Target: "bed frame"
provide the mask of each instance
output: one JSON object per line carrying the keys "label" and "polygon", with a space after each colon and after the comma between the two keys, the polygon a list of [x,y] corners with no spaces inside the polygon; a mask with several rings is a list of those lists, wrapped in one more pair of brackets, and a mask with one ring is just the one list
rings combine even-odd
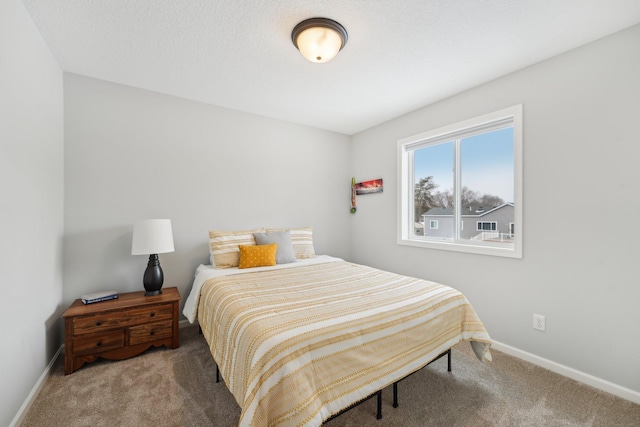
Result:
{"label": "bed frame", "polygon": [[[398,401],[398,383],[403,380],[419,371],[416,371],[404,377],[393,383],[393,407],[396,408],[399,406]],[[452,371],[451,364],[451,348],[439,355],[425,366],[425,367],[438,360],[446,355],[448,359],[448,364],[447,371],[450,372]]]}
{"label": "bed frame", "polygon": [[[376,419],[382,419],[382,388],[376,392],[354,403],[328,418],[323,424],[325,424],[357,406],[367,401],[375,396],[377,400],[377,404]],[[398,401],[398,383],[403,380],[419,371],[425,367],[445,356],[447,356],[448,362],[447,371],[452,372],[451,348],[442,353],[422,368],[404,377],[393,383],[393,408],[397,408],[399,406]],[[216,383],[220,383],[220,376],[218,364],[214,361],[216,364]],[[202,330],[200,326],[198,326],[199,330],[199,334],[202,334]]]}

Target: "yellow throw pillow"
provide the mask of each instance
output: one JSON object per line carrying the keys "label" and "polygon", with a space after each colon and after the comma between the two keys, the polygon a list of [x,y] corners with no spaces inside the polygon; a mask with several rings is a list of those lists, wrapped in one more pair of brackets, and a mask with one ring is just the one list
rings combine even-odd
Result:
{"label": "yellow throw pillow", "polygon": [[258,245],[254,246],[238,245],[239,251],[239,262],[238,266],[240,269],[264,266],[272,266],[276,265],[276,260],[277,244],[268,244],[266,245]]}

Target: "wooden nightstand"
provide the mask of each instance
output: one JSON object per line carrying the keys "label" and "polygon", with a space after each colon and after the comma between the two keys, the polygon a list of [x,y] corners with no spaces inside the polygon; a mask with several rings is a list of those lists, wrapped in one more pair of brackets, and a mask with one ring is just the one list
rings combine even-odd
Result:
{"label": "wooden nightstand", "polygon": [[162,294],[157,296],[144,296],[144,291],[120,294],[118,299],[84,305],[79,298],[68,308],[62,316],[65,320],[65,374],[71,374],[86,363],[95,361],[99,357],[119,360],[138,355],[152,346],[166,346],[170,348],[179,348],[178,324],[180,295],[178,288],[162,288]]}

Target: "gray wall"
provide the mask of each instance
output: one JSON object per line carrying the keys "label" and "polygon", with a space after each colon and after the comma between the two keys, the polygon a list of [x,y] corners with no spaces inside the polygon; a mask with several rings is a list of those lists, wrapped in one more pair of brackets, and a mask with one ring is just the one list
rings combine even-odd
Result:
{"label": "gray wall", "polygon": [[[450,214],[449,216],[430,216],[424,217],[424,235],[429,237],[448,238],[452,238],[454,234],[453,231],[453,218]],[[438,221],[438,227],[432,229],[430,226],[430,220],[434,220]],[[463,232],[465,228],[463,225]]]}
{"label": "gray wall", "polygon": [[316,252],[344,257],[348,255],[349,176],[348,169],[349,138],[343,135],[265,118],[71,74],[65,74],[65,192],[64,299],[67,304],[87,291],[113,289],[122,292],[142,289],[142,279],[148,256],[131,256],[132,227],[135,220],[149,218],[170,218],[173,224],[175,253],[159,254],[167,286],[178,286],[184,301],[190,290],[196,265],[208,262],[208,229],[213,228],[229,230],[260,226],[275,227],[314,226]]}
{"label": "gray wall", "polygon": [[3,345],[0,376],[0,426],[9,425],[61,344],[61,332],[58,319],[62,311],[63,154],[63,100],[62,73],[20,0],[0,1],[0,288],[2,292],[2,308],[0,312],[0,335]]}
{"label": "gray wall", "polygon": [[[497,341],[633,390],[640,393],[640,341],[638,337],[640,290],[636,261],[640,253],[640,228],[633,226],[634,214],[640,210],[640,148],[637,124],[640,107],[640,25],[631,28],[401,117],[352,137],[351,169],[358,179],[384,178],[385,193],[359,198],[357,214],[351,218],[352,257],[358,262],[449,284],[467,295],[493,338]],[[522,260],[401,246],[396,245],[396,205],[397,199],[396,140],[520,103],[524,110],[524,242]],[[532,313],[546,315],[547,332],[543,333],[532,330]],[[600,224],[618,224],[616,228],[595,226],[594,214]],[[592,211],[594,215],[576,215]]]}

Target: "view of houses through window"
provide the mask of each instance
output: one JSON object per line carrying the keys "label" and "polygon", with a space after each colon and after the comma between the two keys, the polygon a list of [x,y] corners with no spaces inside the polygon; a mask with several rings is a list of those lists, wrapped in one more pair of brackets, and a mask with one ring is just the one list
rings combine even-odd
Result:
{"label": "view of houses through window", "polygon": [[[512,244],[514,236],[514,158],[513,127],[502,125],[498,129],[424,146],[413,151],[414,171],[414,217],[416,221],[415,234],[426,238],[460,240]],[[459,226],[455,228],[456,206],[459,210]]]}
{"label": "view of houses through window", "polygon": [[518,105],[398,140],[398,244],[520,258],[522,251],[522,105]]}
{"label": "view of houses through window", "polygon": [[498,111],[409,137],[398,141],[398,244],[520,258],[522,245],[522,106],[518,105]]}

